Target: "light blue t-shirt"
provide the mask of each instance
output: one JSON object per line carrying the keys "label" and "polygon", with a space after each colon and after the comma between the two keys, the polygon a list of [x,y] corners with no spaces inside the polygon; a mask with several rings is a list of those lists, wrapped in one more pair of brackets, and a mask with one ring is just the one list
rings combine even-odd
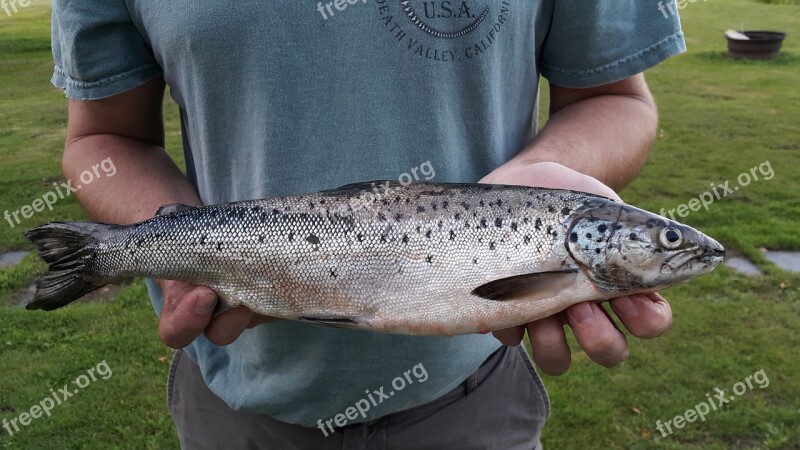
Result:
{"label": "light blue t-shirt", "polygon": [[[206,204],[328,189],[351,182],[415,176],[445,182],[475,182],[518,152],[533,134],[539,74],[563,87],[586,87],[609,83],[638,73],[685,49],[678,18],[664,15],[656,0],[337,0],[325,1],[53,0],[54,83],[74,99],[96,99],[121,93],[162,74],[180,108],[188,174]],[[313,426],[337,414],[421,363],[428,379],[411,384],[348,423],[369,420],[431,401],[457,386],[500,345],[490,334],[448,337],[414,337],[327,328],[288,320],[248,329],[234,344],[218,348],[201,336],[185,350],[200,368],[209,387],[234,409],[268,414],[282,421]],[[161,293],[150,283],[153,306],[160,313]]]}

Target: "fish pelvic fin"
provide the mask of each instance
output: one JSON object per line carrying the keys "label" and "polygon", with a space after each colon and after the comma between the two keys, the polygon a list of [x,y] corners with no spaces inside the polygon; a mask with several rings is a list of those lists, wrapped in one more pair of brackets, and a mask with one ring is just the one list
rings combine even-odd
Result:
{"label": "fish pelvic fin", "polygon": [[558,271],[531,273],[495,280],[477,287],[473,290],[471,294],[490,300],[506,301],[511,300],[538,300],[552,297],[570,286],[576,281],[579,269],[565,269]]}
{"label": "fish pelvic fin", "polygon": [[191,209],[192,207],[187,205],[178,203],[170,204],[161,206],[156,212],[155,216],[162,216],[171,214],[188,209]]}
{"label": "fish pelvic fin", "polygon": [[364,325],[364,321],[361,321],[356,318],[334,318],[310,317],[304,316],[297,319],[303,322],[313,323],[313,324],[326,326],[340,328],[357,328]]}
{"label": "fish pelvic fin", "polygon": [[30,230],[25,233],[26,238],[35,244],[41,257],[49,264],[49,272],[37,280],[35,297],[25,307],[30,310],[40,309],[49,311],[60,308],[97,289],[113,281],[94,272],[93,268],[99,237],[120,226],[83,222],[52,222]]}

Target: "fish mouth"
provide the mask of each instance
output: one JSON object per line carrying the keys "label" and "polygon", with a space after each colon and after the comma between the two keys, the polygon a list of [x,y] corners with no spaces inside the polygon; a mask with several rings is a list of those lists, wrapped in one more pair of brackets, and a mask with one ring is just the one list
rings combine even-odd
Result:
{"label": "fish mouth", "polygon": [[701,274],[709,272],[724,260],[725,254],[725,250],[723,246],[710,238],[706,245],[699,245],[690,250],[679,253],[672,256],[665,260],[661,267],[660,273],[665,274],[671,273],[679,275],[688,274]]}

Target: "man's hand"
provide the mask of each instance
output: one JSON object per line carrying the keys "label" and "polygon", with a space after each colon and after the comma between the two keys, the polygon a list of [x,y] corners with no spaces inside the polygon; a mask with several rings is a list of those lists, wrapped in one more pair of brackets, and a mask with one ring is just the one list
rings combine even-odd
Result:
{"label": "man's hand", "polygon": [[177,349],[185,347],[191,343],[200,333],[204,333],[211,342],[218,345],[227,345],[233,342],[248,328],[277,319],[256,314],[244,307],[231,308],[215,317],[213,315],[218,299],[216,293],[208,287],[195,285],[184,282],[165,280],[157,280],[162,291],[164,300],[162,312],[159,321],[159,335],[162,342],[171,347]]}
{"label": "man's hand", "polygon": [[[495,337],[506,345],[516,345],[520,343],[527,328],[535,363],[548,375],[558,375],[567,371],[571,362],[571,352],[566,339],[564,324],[569,325],[582,348],[592,361],[607,367],[617,366],[628,357],[628,344],[625,336],[616,326],[608,314],[598,303],[584,302],[572,306],[562,313],[520,326],[494,332]],[[580,173],[559,164],[546,162],[528,165],[506,165],[483,178],[482,183],[521,185],[566,189],[588,192],[616,199],[621,199],[613,190],[596,179]],[[666,300],[656,293],[631,295],[610,300],[611,308],[631,334],[640,338],[651,338],[659,336],[671,326],[672,316],[670,307]]]}

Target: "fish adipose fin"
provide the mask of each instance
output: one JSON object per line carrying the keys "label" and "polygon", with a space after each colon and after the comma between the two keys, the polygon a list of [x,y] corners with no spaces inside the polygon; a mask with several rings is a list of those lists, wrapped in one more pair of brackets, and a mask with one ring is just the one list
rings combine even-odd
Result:
{"label": "fish adipose fin", "polygon": [[170,204],[161,206],[157,211],[155,215],[160,216],[168,215],[176,212],[192,208],[193,207],[183,204],[176,203],[174,204]]}
{"label": "fish adipose fin", "polygon": [[576,280],[578,273],[578,269],[567,269],[558,271],[531,273],[495,280],[475,288],[471,293],[485,299],[502,301],[509,300],[533,300],[549,298],[570,287]]}
{"label": "fish adipose fin", "polygon": [[113,225],[79,222],[54,222],[32,229],[25,233],[26,238],[36,245],[40,255],[49,265],[49,273],[37,280],[37,288],[35,296],[25,307],[30,310],[38,309],[53,310],[62,307],[83,296],[113,281],[99,276],[93,271],[93,267],[98,239],[119,226]]}

